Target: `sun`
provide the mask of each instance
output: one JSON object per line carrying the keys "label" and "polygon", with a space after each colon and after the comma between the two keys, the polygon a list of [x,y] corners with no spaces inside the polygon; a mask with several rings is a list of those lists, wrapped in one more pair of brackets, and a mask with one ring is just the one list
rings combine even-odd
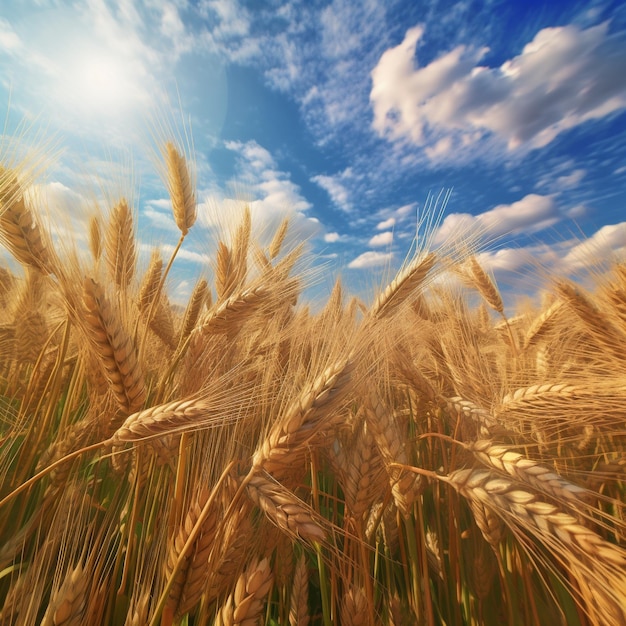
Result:
{"label": "sun", "polygon": [[103,52],[89,51],[76,60],[74,67],[67,68],[68,72],[66,79],[71,84],[67,94],[71,96],[71,107],[85,114],[96,116],[115,117],[127,115],[137,103],[139,92],[138,86],[132,75],[132,69],[119,58]]}

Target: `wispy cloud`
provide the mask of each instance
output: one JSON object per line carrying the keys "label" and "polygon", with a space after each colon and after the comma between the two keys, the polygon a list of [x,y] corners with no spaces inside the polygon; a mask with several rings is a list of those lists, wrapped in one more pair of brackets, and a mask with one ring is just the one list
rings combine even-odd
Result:
{"label": "wispy cloud", "polygon": [[429,158],[453,157],[455,151],[465,148],[486,137],[494,137],[512,150],[524,146],[535,148],[547,145],[560,133],[589,120],[602,117],[626,107],[626,48],[622,37],[609,34],[608,22],[582,30],[574,25],[541,29],[519,54],[498,67],[492,68],[480,64],[489,48],[460,45],[422,67],[415,65],[415,51],[426,30],[422,24],[408,30],[402,43],[385,51],[372,73],[371,101],[374,112],[373,128],[381,136],[426,147]]}
{"label": "wispy cloud", "polygon": [[352,211],[352,202],[350,196],[350,192],[346,185],[350,183],[355,177],[351,168],[346,168],[345,170],[333,176],[327,175],[317,175],[312,177],[311,181],[316,183],[328,193],[335,206],[346,212]]}

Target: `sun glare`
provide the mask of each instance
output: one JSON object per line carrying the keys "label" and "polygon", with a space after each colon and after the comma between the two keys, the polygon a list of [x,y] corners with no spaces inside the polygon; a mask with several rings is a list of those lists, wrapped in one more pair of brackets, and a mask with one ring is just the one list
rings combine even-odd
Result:
{"label": "sun glare", "polygon": [[128,113],[137,94],[137,88],[133,84],[128,72],[123,63],[114,58],[101,54],[93,54],[82,58],[70,72],[67,78],[72,82],[70,91],[73,95],[73,105],[78,109],[92,115],[120,116]]}

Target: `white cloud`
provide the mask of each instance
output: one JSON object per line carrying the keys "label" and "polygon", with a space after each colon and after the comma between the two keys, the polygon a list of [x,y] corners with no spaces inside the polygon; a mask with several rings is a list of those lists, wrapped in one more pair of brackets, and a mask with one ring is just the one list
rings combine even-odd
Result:
{"label": "white cloud", "polygon": [[616,257],[623,261],[626,257],[626,221],[612,225],[606,225],[601,228],[589,238],[574,245],[563,260],[569,271],[573,271],[587,267],[592,267],[602,262],[608,261]]}
{"label": "white cloud", "polygon": [[377,230],[385,230],[391,228],[396,225],[396,219],[393,217],[391,217],[379,223],[375,226]]}
{"label": "white cloud", "polygon": [[327,243],[333,243],[338,242],[341,238],[341,236],[336,232],[329,232],[331,233],[326,233],[324,236],[324,241]]}
{"label": "white cloud", "polygon": [[150,201],[142,212],[142,216],[144,217],[155,227],[173,233],[181,234],[173,218],[171,211],[165,212],[158,209],[158,202]]}
{"label": "white cloud", "polygon": [[417,26],[408,30],[402,43],[385,51],[373,71],[370,99],[374,112],[373,128],[381,136],[426,147],[426,154],[433,159],[448,155],[452,149],[470,146],[480,138],[494,136],[506,144],[509,150],[525,145],[531,148],[546,146],[560,133],[585,121],[600,118],[626,107],[626,47],[620,39],[609,34],[607,22],[582,30],[574,25],[542,29],[519,55],[494,68],[479,65],[488,49],[458,46],[423,67],[416,67],[414,58],[416,47],[424,33],[424,26]]}
{"label": "white cloud", "polygon": [[542,243],[516,248],[505,248],[478,253],[477,258],[483,267],[501,279],[507,274],[505,284],[510,285],[511,280],[522,289],[528,289],[530,285],[528,279],[529,275],[537,275],[537,270],[540,269],[539,275],[555,276],[580,275],[583,270],[594,270],[603,264],[605,265],[626,260],[626,222],[602,227],[587,239],[572,239],[559,242],[551,245]]}
{"label": "white cloud", "polygon": [[225,141],[225,147],[239,155],[236,180],[245,180],[246,199],[235,200],[223,190],[216,190],[199,206],[198,221],[207,228],[220,229],[220,236],[227,238],[232,232],[235,225],[239,223],[244,206],[249,206],[251,214],[253,232],[258,234],[261,240],[270,238],[283,220],[288,216],[290,220],[288,235],[289,241],[301,241],[319,235],[323,230],[318,220],[305,214],[312,206],[301,193],[299,186],[292,182],[288,173],[280,170],[273,156],[265,148],[254,141],[245,142]]}
{"label": "white cloud", "polygon": [[529,194],[520,200],[509,205],[499,205],[488,211],[477,215],[473,215],[466,213],[453,213],[447,216],[435,234],[433,241],[437,244],[465,235],[476,234],[490,238],[494,238],[502,235],[523,233],[530,234],[537,232],[554,224],[561,219],[561,215],[552,197],[535,194]]}
{"label": "white cloud", "polygon": [[5,18],[0,18],[0,48],[8,52],[13,53],[23,48],[23,44],[19,36],[13,30],[10,23]]}
{"label": "white cloud", "polygon": [[413,202],[409,204],[401,206],[394,212],[398,219],[404,219],[408,215],[414,212],[418,203]]}
{"label": "white cloud", "polygon": [[349,268],[354,269],[360,269],[385,266],[389,264],[393,257],[393,253],[384,253],[373,251],[368,251],[363,253],[351,261],[348,265]]}
{"label": "white cloud", "polygon": [[344,171],[333,176],[323,175],[312,176],[311,181],[316,183],[326,191],[336,206],[346,212],[352,211],[352,204],[350,200],[350,193],[346,187],[346,182],[350,181],[353,177],[352,169],[348,167]]}
{"label": "white cloud", "polygon": [[583,169],[576,169],[569,174],[561,176],[556,179],[556,183],[557,189],[562,190],[567,190],[572,189],[577,187],[584,178],[587,172]]}
{"label": "white cloud", "polygon": [[376,235],[371,238],[368,243],[372,247],[377,247],[389,245],[393,242],[393,234],[390,230]]}

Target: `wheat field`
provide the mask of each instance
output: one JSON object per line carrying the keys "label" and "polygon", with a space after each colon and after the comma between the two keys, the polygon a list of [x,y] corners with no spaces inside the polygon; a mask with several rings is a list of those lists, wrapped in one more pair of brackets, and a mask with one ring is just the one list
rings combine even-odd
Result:
{"label": "wheat field", "polygon": [[184,308],[168,300],[168,273],[196,218],[194,178],[183,149],[166,141],[161,155],[180,239],[168,260],[156,246],[146,267],[140,263],[133,202],[120,197],[90,222],[88,256],[59,249],[26,189],[34,182],[20,163],[3,164],[0,173],[0,241],[16,261],[0,271],[0,625],[342,625],[529,624],[619,626],[626,623],[626,513],[624,505],[626,458],[626,263],[596,275],[593,290],[564,278],[551,281],[540,304],[508,316],[498,287],[473,254],[456,246],[419,250],[368,305],[344,292],[338,280],[327,301],[314,310],[302,296],[308,275],[299,269],[304,245],[286,245],[290,224],[285,220],[265,245],[252,229],[250,211],[212,253],[211,281],[200,278]]}

